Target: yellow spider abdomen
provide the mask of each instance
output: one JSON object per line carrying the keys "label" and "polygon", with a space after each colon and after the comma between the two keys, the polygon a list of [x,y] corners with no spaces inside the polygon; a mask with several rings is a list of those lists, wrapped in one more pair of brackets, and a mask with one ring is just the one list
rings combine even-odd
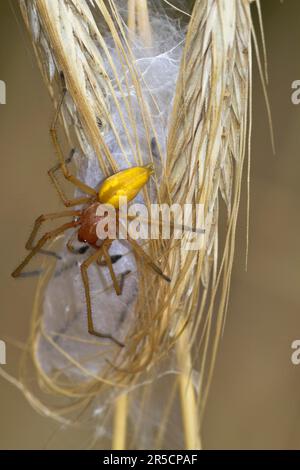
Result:
{"label": "yellow spider abdomen", "polygon": [[119,208],[119,197],[126,197],[128,202],[134,199],[139,192],[148,181],[153,172],[153,168],[151,164],[140,167],[139,166],[120,171],[107,178],[102,184],[99,190],[98,197],[99,195],[99,201],[104,204],[110,204],[116,208]]}

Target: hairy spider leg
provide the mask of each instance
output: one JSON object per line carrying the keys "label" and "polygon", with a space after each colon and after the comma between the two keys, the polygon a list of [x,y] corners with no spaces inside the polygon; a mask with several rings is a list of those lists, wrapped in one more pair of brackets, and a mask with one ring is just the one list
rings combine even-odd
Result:
{"label": "hairy spider leg", "polygon": [[44,234],[35,246],[24,260],[17,268],[12,274],[13,277],[17,277],[21,275],[22,272],[25,267],[30,261],[41,249],[46,243],[52,239],[56,238],[59,235],[69,229],[75,227],[79,224],[76,220],[71,222],[67,223],[51,231]]}
{"label": "hairy spider leg", "polygon": [[[43,214],[35,220],[33,229],[25,246],[25,248],[29,251],[33,249],[33,244],[37,234],[41,226],[44,222],[48,220],[52,220],[67,216],[74,217],[80,215],[81,211],[80,210],[76,211],[65,211],[48,214]],[[58,255],[55,251],[42,249],[38,252],[44,255],[51,256],[59,260],[62,258]]]}
{"label": "hairy spider leg", "polygon": [[88,273],[88,269],[92,263],[96,261],[103,252],[103,246],[102,246],[97,250],[84,261],[81,266],[81,273],[85,291],[86,302],[87,308],[87,313],[88,329],[89,333],[95,336],[105,339],[109,339],[116,343],[119,347],[124,347],[124,344],[119,341],[111,335],[100,332],[95,330],[93,321],[91,300],[89,280]]}
{"label": "hairy spider leg", "polygon": [[165,281],[170,282],[171,282],[171,280],[168,276],[164,274],[160,267],[155,264],[152,259],[143,249],[140,245],[127,234],[127,240],[131,245],[134,251],[137,254],[145,260],[147,264],[151,267],[154,272],[162,277]]}
{"label": "hairy spider leg", "polygon": [[109,255],[108,250],[106,247],[105,243],[103,243],[102,248],[103,255],[106,263],[110,272],[110,275],[113,282],[114,288],[117,295],[121,295],[121,288],[117,280],[113,267],[110,256]]}
{"label": "hairy spider leg", "polygon": [[[58,163],[48,171],[48,174],[61,200],[66,207],[73,207],[79,205],[85,204],[91,202],[95,196],[84,196],[76,198],[71,198],[71,199],[66,195],[64,190],[61,186],[55,174],[61,168],[61,164],[59,163]],[[71,161],[70,157],[69,156],[66,160],[66,164]],[[73,150],[71,152],[73,155]]]}
{"label": "hairy spider leg", "polygon": [[37,234],[40,228],[43,223],[49,220],[55,220],[59,218],[68,217],[75,217],[80,215],[82,211],[78,210],[73,210],[75,211],[65,211],[46,214],[41,215],[35,220],[33,229],[26,243],[25,247],[27,250],[31,250],[35,247],[33,245]]}
{"label": "hairy spider leg", "polygon": [[[67,91],[64,86],[61,98],[58,105],[50,130],[51,139],[57,155],[59,163],[50,169],[48,173],[57,190],[57,191],[63,202],[66,207],[74,206],[88,202],[93,197],[97,197],[97,191],[81,181],[70,172],[67,165],[71,161],[74,154],[74,150],[71,151],[69,158],[65,159],[58,139],[57,128],[57,124],[60,113]],[[68,199],[60,185],[57,179],[55,173],[60,169],[63,175],[66,180],[70,182],[82,191],[90,196],[90,198],[83,197],[75,199]]]}

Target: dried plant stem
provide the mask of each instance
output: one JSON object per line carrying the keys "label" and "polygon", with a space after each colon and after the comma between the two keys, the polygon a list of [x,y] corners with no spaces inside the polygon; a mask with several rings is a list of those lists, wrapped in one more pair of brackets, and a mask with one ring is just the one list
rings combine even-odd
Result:
{"label": "dried plant stem", "polygon": [[138,18],[139,34],[143,42],[146,47],[151,47],[152,43],[152,38],[151,25],[150,25],[148,9],[147,0],[140,0],[136,3]]}
{"label": "dried plant stem", "polygon": [[126,450],[126,437],[128,406],[128,396],[125,392],[117,399],[115,403],[114,416],[113,429],[112,446],[112,450]]}
{"label": "dried plant stem", "polygon": [[198,418],[199,412],[198,410],[194,387],[191,378],[192,365],[189,345],[188,336],[188,330],[185,328],[177,343],[177,358],[181,373],[179,377],[179,384],[181,404],[182,418],[185,441],[185,449],[189,450],[196,449],[201,449],[201,441],[199,433],[199,422]]}
{"label": "dried plant stem", "polygon": [[136,32],[136,0],[128,0],[128,27],[133,36]]}

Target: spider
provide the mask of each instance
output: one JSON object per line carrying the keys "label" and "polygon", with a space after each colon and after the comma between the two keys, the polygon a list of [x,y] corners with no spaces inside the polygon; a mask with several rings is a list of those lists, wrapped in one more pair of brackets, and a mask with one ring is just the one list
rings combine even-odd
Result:
{"label": "spider", "polygon": [[[69,208],[81,205],[82,209],[69,210],[41,215],[36,219],[33,229],[25,247],[30,252],[12,274],[14,278],[19,277],[28,263],[37,253],[42,252],[45,244],[70,229],[76,229],[66,245],[69,251],[73,253],[84,253],[88,247],[92,247],[93,252],[80,266],[86,301],[88,332],[97,337],[111,340],[120,346],[125,346],[111,335],[96,330],[94,326],[88,272],[89,267],[95,262],[108,267],[116,294],[121,296],[122,290],[114,271],[113,265],[121,256],[109,256],[109,249],[115,239],[107,237],[103,241],[98,238],[96,229],[99,218],[97,211],[101,204],[112,204],[116,209],[117,220],[115,225],[119,226],[118,198],[119,194],[126,195],[129,201],[133,200],[148,181],[153,171],[151,165],[133,167],[114,174],[103,181],[98,190],[87,185],[71,173],[68,166],[74,156],[74,150],[70,154],[69,158],[65,159],[57,136],[57,124],[66,89],[64,89],[63,95],[58,106],[50,131],[51,136],[59,161],[48,173],[64,205]],[[127,240],[132,247],[136,255],[142,257],[151,268],[166,281],[170,282],[170,278],[164,274],[160,268],[135,240],[131,238],[127,231]],[[71,199],[67,197],[58,180],[56,174],[60,170],[65,179],[83,192],[85,196]],[[46,233],[35,243],[37,233],[45,221],[52,221],[70,216],[70,221]],[[79,241],[87,245],[77,251],[72,244],[73,239],[76,234]]]}

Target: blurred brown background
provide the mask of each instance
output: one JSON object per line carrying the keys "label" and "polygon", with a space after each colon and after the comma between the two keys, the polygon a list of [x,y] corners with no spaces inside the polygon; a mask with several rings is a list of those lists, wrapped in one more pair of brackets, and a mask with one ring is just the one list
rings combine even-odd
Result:
{"label": "blurred brown background", "polygon": [[[300,4],[298,0],[264,0],[262,4],[269,65],[269,95],[272,109],[276,142],[276,157],[272,155],[265,105],[256,66],[254,70],[254,124],[252,146],[251,210],[250,247],[248,273],[244,270],[246,203],[245,190],[241,207],[230,303],[224,337],[221,345],[203,428],[204,448],[285,448],[300,448],[300,366],[291,365],[291,341],[300,338],[300,297],[299,290],[300,256],[299,244],[300,236],[299,206],[300,200],[300,107],[291,103],[291,83],[300,77],[300,59],[297,47],[300,43]],[[0,79],[7,83],[7,104],[0,107],[0,144],[1,166],[0,178],[1,222],[1,298],[0,339],[12,338],[25,342],[27,336],[36,280],[30,279],[16,281],[10,278],[10,273],[24,254],[24,243],[35,217],[45,211],[50,212],[59,207],[57,197],[48,180],[47,170],[55,160],[48,133],[52,112],[51,103],[34,58],[29,40],[18,13],[17,0],[2,0],[0,4]],[[57,447],[80,448],[85,444],[84,431],[79,435],[69,431],[58,439],[49,442],[58,425],[34,412],[18,390],[0,378],[0,449]],[[14,346],[7,344],[7,365],[4,369],[16,374],[18,352]]]}

